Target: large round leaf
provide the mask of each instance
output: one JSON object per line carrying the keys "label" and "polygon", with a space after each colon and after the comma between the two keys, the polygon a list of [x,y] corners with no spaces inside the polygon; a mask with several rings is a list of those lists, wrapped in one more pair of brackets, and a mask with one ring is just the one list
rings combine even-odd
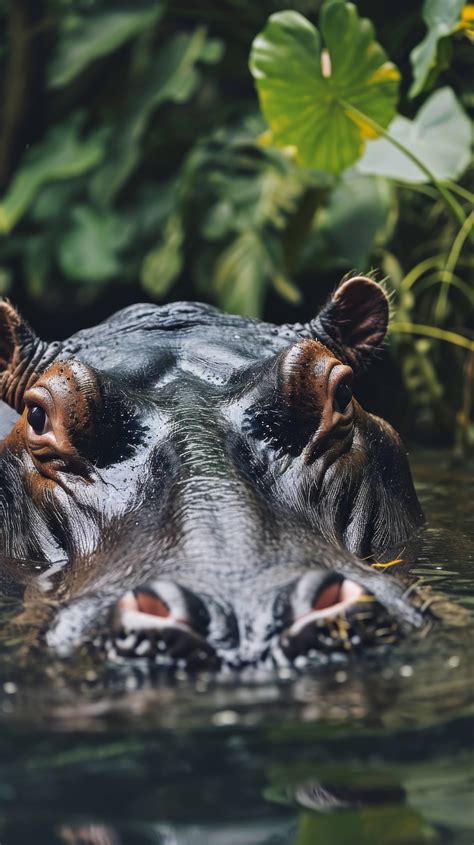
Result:
{"label": "large round leaf", "polygon": [[294,11],[286,11],[272,15],[262,33],[256,37],[251,49],[250,68],[256,81],[261,107],[272,133],[272,142],[278,146],[295,148],[297,160],[305,166],[337,174],[352,164],[362,155],[366,137],[374,137],[374,133],[364,116],[386,128],[395,114],[400,74],[375,39],[371,21],[359,18],[355,5],[336,1],[325,4],[321,9],[320,26],[325,49],[318,31],[306,18]]}

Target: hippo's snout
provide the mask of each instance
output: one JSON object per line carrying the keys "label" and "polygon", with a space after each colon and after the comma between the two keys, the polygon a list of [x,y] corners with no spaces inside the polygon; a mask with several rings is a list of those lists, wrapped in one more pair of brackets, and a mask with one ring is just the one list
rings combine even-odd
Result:
{"label": "hippo's snout", "polygon": [[265,611],[261,599],[252,619],[251,601],[245,624],[237,625],[237,615],[229,608],[219,608],[219,620],[212,619],[217,607],[213,602],[209,610],[205,599],[171,581],[158,580],[127,592],[114,606],[111,617],[112,631],[107,638],[108,652],[121,658],[145,658],[159,665],[177,666],[192,670],[215,668],[226,665],[235,668],[262,663],[296,662],[298,658],[311,659],[330,654],[356,651],[362,646],[394,641],[400,627],[379,601],[358,582],[334,573],[307,572],[291,584],[281,589]]}

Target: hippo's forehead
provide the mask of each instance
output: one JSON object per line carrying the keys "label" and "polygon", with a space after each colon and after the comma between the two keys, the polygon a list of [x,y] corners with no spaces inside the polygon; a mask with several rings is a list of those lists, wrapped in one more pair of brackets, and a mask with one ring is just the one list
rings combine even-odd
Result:
{"label": "hippo's forehead", "polygon": [[101,371],[127,378],[136,386],[146,385],[171,378],[176,370],[187,372],[215,384],[225,384],[237,369],[264,360],[305,336],[302,326],[283,326],[279,327],[248,318],[224,314],[211,306],[195,303],[175,303],[169,306],[135,305],[123,310],[110,319],[96,327],[81,331],[64,343],[63,354],[77,357],[85,363]]}

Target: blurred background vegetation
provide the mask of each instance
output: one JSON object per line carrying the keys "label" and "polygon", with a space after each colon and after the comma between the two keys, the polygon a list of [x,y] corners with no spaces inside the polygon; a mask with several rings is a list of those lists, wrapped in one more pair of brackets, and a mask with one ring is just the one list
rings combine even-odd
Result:
{"label": "blurred background vegetation", "polygon": [[309,319],[345,273],[375,271],[392,295],[395,322],[388,348],[358,392],[367,406],[388,416],[407,434],[426,443],[453,443],[459,452],[473,444],[474,318],[472,171],[468,114],[473,110],[473,6],[456,0],[401,0],[396,4],[359,0],[356,12],[372,21],[378,41],[401,74],[397,114],[390,127],[445,186],[459,213],[456,217],[436,186],[407,159],[373,141],[339,172],[323,165],[307,167],[296,150],[270,144],[248,62],[252,43],[273,13],[286,9],[297,11],[318,27],[321,0],[199,0],[152,0],[126,3],[115,0],[0,0],[1,131],[0,136],[0,295],[9,296],[44,336],[61,338],[108,315],[117,308],[138,300],[202,299],[232,311],[284,322]]}

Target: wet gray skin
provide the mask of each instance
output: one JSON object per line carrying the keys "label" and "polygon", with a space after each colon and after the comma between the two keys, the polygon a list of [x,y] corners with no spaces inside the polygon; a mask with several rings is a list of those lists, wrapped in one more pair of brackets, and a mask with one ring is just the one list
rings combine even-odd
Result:
{"label": "wet gray skin", "polygon": [[425,626],[422,600],[403,580],[370,565],[394,557],[408,558],[408,546],[422,520],[404,450],[396,433],[387,423],[363,411],[351,394],[352,373],[362,371],[385,336],[389,308],[382,288],[367,278],[346,280],[316,318],[304,325],[278,327],[254,320],[226,315],[208,306],[185,303],[162,307],[138,304],[60,344],[42,343],[8,303],[0,304],[0,556],[40,561],[45,574],[25,589],[25,607],[49,647],[63,655],[90,641],[111,656],[193,668],[276,664],[368,647]]}

